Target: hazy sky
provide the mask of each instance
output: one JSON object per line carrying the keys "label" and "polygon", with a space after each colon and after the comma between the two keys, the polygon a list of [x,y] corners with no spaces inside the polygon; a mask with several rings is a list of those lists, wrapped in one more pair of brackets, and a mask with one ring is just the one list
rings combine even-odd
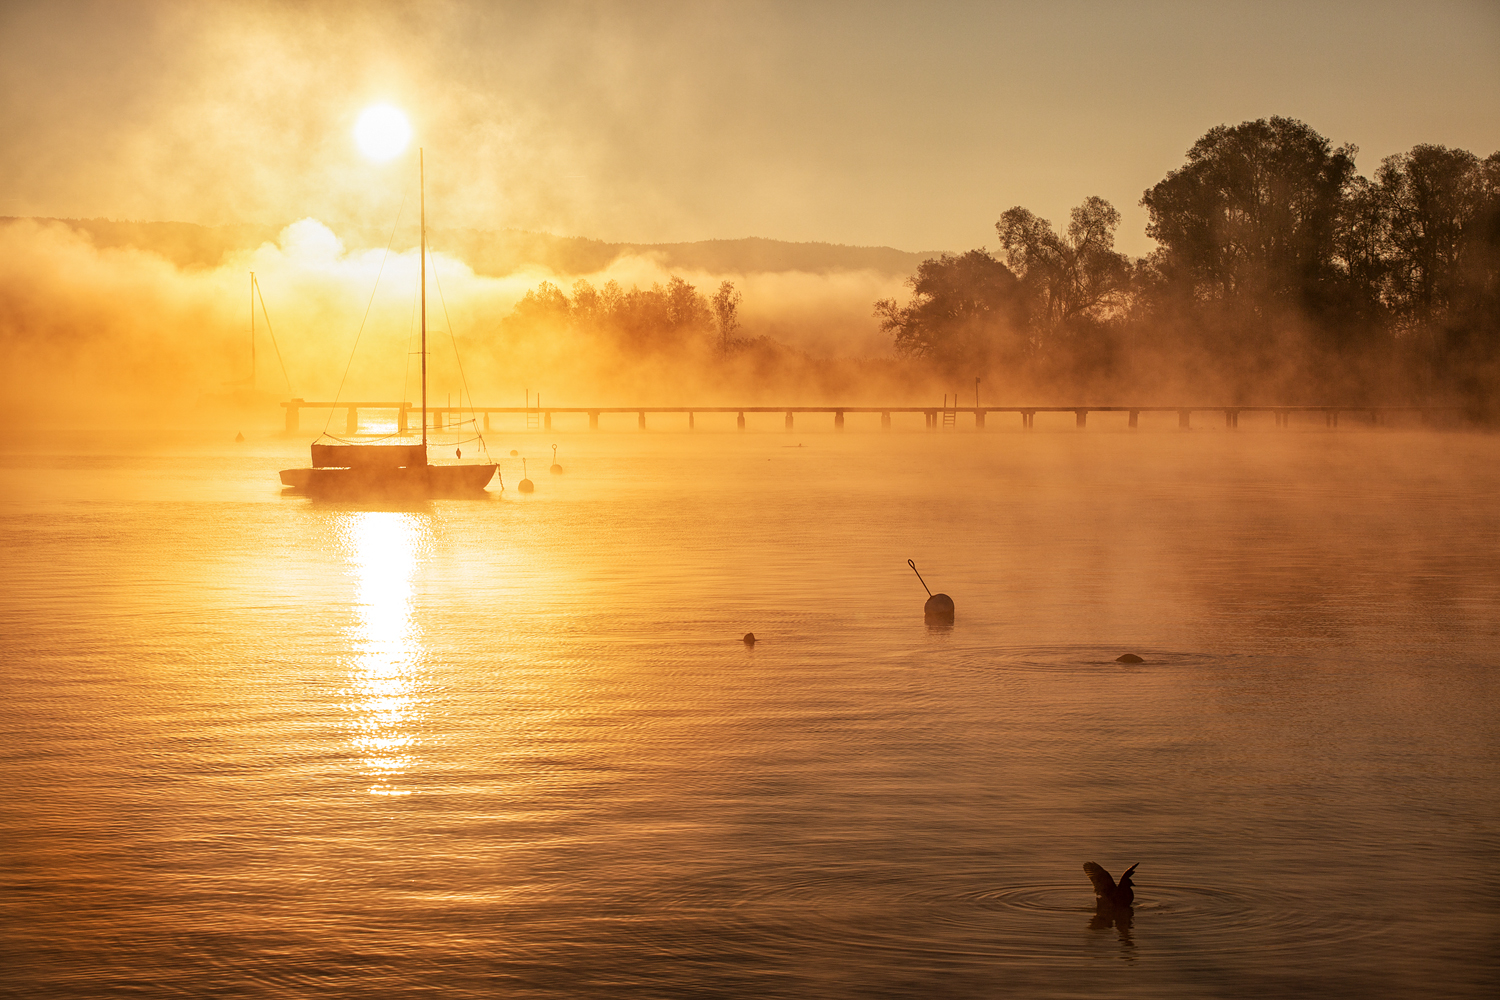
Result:
{"label": "hazy sky", "polygon": [[246,3],[0,2],[0,214],[277,224],[303,217],[386,226],[416,177],[412,157],[375,167],[359,155],[349,134],[358,111],[379,99],[405,107],[427,152],[431,222],[651,242],[754,236],[930,250],[994,246],[997,216],[1016,203],[1058,221],[1087,195],[1103,195],[1124,212],[1120,247],[1135,254],[1149,250],[1139,199],[1209,127],[1277,114],[1300,118],[1336,143],[1356,143],[1361,172],[1421,141],[1460,147],[1485,155],[1500,147],[1500,2],[1245,3]]}

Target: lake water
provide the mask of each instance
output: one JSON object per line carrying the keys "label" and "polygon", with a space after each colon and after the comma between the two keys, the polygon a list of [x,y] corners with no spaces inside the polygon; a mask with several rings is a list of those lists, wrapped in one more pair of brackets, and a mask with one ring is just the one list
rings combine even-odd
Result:
{"label": "lake water", "polygon": [[[1063,430],[1032,432],[733,431],[492,433],[507,489],[484,499],[370,506],[283,496],[276,470],[306,463],[308,437],[182,434],[164,443],[62,437],[6,445],[0,511],[5,639],[0,831],[1,994],[28,997],[1151,997],[1370,996],[1493,997],[1500,976],[1500,438],[1384,429]],[[1139,861],[1131,925],[1095,927],[1087,860],[1118,873]],[[909,559],[958,605],[954,627],[927,627]],[[523,497],[511,448],[520,449],[538,490]]]}

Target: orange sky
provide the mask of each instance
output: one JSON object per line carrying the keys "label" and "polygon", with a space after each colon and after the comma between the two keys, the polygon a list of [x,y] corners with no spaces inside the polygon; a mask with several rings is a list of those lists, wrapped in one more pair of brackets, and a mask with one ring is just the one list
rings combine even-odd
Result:
{"label": "orange sky", "polygon": [[758,236],[927,250],[995,246],[994,220],[1016,203],[1055,220],[1094,193],[1122,209],[1121,248],[1136,255],[1150,249],[1138,200],[1209,126],[1277,114],[1303,119],[1334,142],[1358,144],[1361,172],[1420,141],[1459,146],[1484,155],[1500,147],[1500,5],[1485,1],[1437,3],[790,3],[406,4],[6,2],[0,21],[0,215],[94,216],[199,222],[389,221],[411,164],[371,165],[356,152],[349,131],[360,108],[381,99],[406,107],[428,154],[431,222],[651,242]]}

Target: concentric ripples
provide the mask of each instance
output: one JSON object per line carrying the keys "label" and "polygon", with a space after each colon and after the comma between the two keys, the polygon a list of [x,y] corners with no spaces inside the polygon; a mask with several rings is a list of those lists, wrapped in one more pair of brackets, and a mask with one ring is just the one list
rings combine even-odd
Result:
{"label": "concentric ripples", "polygon": [[[1005,960],[1051,962],[1077,957],[1099,930],[1116,930],[1122,941],[1164,960],[1202,955],[1276,956],[1283,965],[1315,960],[1332,949],[1390,931],[1389,924],[1370,914],[1332,913],[1294,895],[1268,888],[1149,881],[1138,889],[1137,901],[1125,926],[1096,921],[1093,893],[1081,871],[1077,881],[1006,881],[993,871],[977,870],[913,876],[900,871],[850,868],[780,872],[776,884],[751,888],[732,910],[738,924],[752,931],[745,940],[767,955],[781,953],[793,939],[831,951],[878,951],[982,966]],[[673,906],[692,906],[679,898]]]}

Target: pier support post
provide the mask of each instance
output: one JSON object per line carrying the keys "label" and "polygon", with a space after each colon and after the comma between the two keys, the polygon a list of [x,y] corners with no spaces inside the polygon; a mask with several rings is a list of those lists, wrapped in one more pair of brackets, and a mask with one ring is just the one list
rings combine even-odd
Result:
{"label": "pier support post", "polygon": [[742,432],[746,429],[746,419],[743,412],[739,412],[737,416],[737,429]]}
{"label": "pier support post", "polygon": [[1226,429],[1236,429],[1237,425],[1238,411],[1226,408],[1224,412]]}
{"label": "pier support post", "polygon": [[689,429],[691,430],[695,429],[695,414],[691,411],[688,412]]}
{"label": "pier support post", "polygon": [[844,411],[835,411],[835,419],[834,423],[835,429],[842,431],[844,428],[845,422]]}
{"label": "pier support post", "polygon": [[1128,426],[1132,429],[1137,429],[1138,427],[1139,410],[1130,410]]}
{"label": "pier support post", "polygon": [[889,411],[883,411],[881,415],[881,429],[888,432],[891,428],[891,416]]}
{"label": "pier support post", "polygon": [[1023,429],[1030,430],[1034,428],[1034,422],[1035,410],[1022,410],[1021,415],[1023,423]]}
{"label": "pier support post", "polygon": [[1085,428],[1088,410],[1084,409],[1075,409],[1076,421],[1076,427],[1080,429]]}
{"label": "pier support post", "polygon": [[[409,411],[407,405],[403,404],[397,411],[397,429],[398,433],[403,434],[407,433],[408,427],[408,417]],[[489,430],[488,414],[486,414],[486,420],[485,429]]]}
{"label": "pier support post", "polygon": [[356,407],[349,407],[347,413],[346,432],[350,435],[356,434],[358,429],[358,411]]}
{"label": "pier support post", "polygon": [[982,410],[976,409],[975,413],[976,421],[975,425],[977,430],[982,430],[985,428],[986,420],[986,411]]}
{"label": "pier support post", "polygon": [[1190,420],[1191,410],[1178,410],[1179,422],[1179,429],[1190,429]]}
{"label": "pier support post", "polygon": [[646,430],[646,415],[645,411],[638,411],[638,430]]}
{"label": "pier support post", "polygon": [[550,430],[552,425],[552,413],[548,410],[544,415],[544,429]]}
{"label": "pier support post", "polygon": [[489,411],[485,411],[483,417],[483,429],[487,432],[491,430],[491,415]]}
{"label": "pier support post", "polygon": [[589,426],[591,430],[597,431],[599,427],[599,411],[589,411]]}
{"label": "pier support post", "polygon": [[937,413],[933,410],[928,410],[924,412],[927,429],[932,430],[936,429],[938,425]]}
{"label": "pier support post", "polygon": [[300,398],[296,398],[285,404],[286,408],[285,427],[287,431],[297,431],[299,428],[299,406],[304,400]]}
{"label": "pier support post", "polygon": [[785,415],[785,430],[789,432],[793,430],[793,411],[787,411]]}

